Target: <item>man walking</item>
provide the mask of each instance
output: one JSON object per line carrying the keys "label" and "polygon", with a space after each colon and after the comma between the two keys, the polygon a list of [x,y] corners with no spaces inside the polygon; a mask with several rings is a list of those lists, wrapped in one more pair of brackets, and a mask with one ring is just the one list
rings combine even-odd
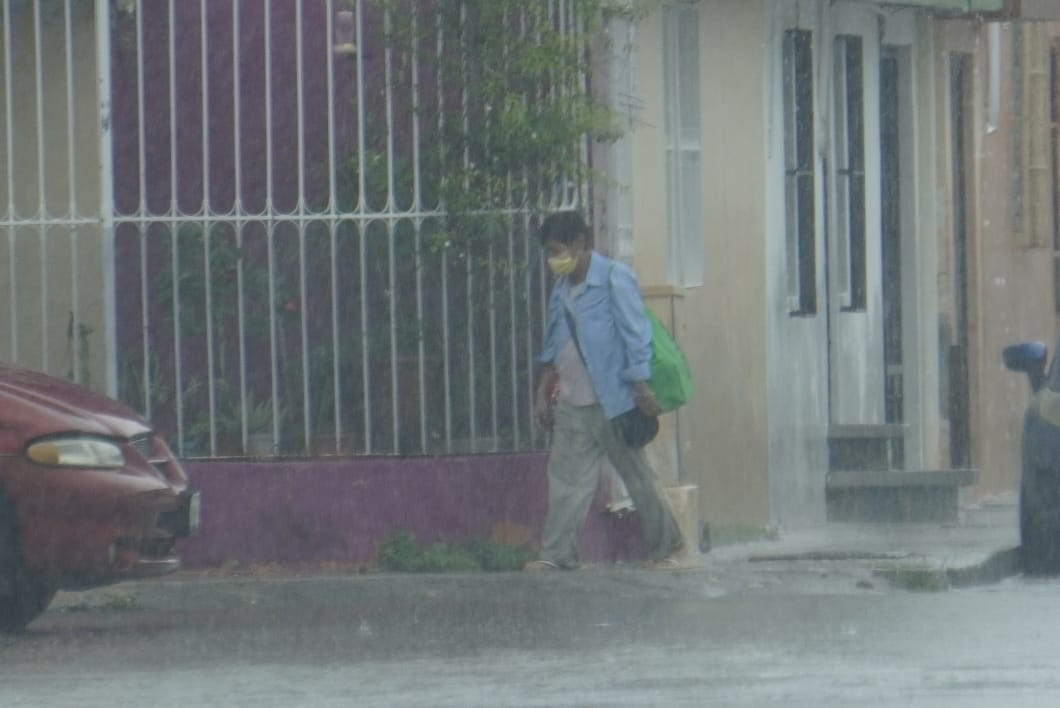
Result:
{"label": "man walking", "polygon": [[623,438],[616,418],[636,407],[651,417],[661,412],[649,386],[652,332],[632,269],[608,258],[591,249],[589,229],[579,212],[569,211],[549,215],[540,227],[540,238],[548,258],[548,266],[557,277],[549,300],[544,349],[539,358],[542,368],[535,404],[537,422],[553,434],[548,470],[549,502],[540,558],[523,567],[530,572],[578,567],[577,540],[596,489],[602,456],[606,455],[625,484],[639,514],[653,560],[650,567],[661,569],[683,567],[684,549],[680,531],[658,477],[647,462],[643,449],[630,447]]}

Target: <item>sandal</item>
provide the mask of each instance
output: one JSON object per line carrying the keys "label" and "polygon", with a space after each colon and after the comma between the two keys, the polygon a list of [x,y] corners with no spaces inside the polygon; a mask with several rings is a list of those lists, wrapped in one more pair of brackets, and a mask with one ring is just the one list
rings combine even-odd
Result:
{"label": "sandal", "polygon": [[541,559],[529,561],[524,565],[522,570],[525,572],[541,572],[558,570],[559,566],[553,562]]}
{"label": "sandal", "polygon": [[693,570],[701,568],[701,563],[698,558],[691,557],[685,554],[678,555],[674,554],[660,560],[654,561],[647,561],[642,567],[647,570],[656,571],[682,571]]}

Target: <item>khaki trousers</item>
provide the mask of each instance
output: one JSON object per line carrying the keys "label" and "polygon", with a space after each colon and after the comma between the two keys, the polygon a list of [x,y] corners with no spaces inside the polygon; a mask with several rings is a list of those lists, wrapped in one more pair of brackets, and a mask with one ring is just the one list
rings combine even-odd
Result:
{"label": "khaki trousers", "polygon": [[541,558],[564,568],[574,568],[579,564],[577,541],[597,487],[602,456],[606,455],[626,486],[640,518],[645,536],[655,560],[663,559],[683,543],[680,530],[658,477],[650,466],[642,449],[631,449],[623,440],[615,422],[607,418],[599,405],[576,406],[560,401],[555,409],[552,445],[548,467],[549,497],[548,511],[542,542]]}

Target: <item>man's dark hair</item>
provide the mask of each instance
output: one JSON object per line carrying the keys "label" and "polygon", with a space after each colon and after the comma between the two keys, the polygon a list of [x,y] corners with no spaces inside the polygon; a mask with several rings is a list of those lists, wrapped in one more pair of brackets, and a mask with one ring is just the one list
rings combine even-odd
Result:
{"label": "man's dark hair", "polygon": [[568,245],[574,242],[578,235],[586,236],[587,243],[590,239],[590,232],[588,226],[580,213],[574,210],[552,213],[544,219],[539,230],[539,236],[542,244],[553,241]]}

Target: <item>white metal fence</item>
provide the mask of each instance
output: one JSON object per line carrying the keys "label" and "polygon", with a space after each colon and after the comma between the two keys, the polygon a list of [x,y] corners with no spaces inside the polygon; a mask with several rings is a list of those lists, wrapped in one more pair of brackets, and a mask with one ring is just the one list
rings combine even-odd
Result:
{"label": "white metal fence", "polygon": [[[490,110],[464,75],[447,75],[445,66],[474,67],[475,48],[463,33],[462,3],[409,0],[396,9],[371,0],[97,0],[94,10],[78,0],[2,0],[4,97],[0,149],[4,273],[0,288],[7,301],[0,327],[4,357],[102,387],[139,409],[171,436],[183,456],[259,454],[436,454],[534,449],[543,442],[532,421],[534,352],[540,339],[546,282],[531,232],[536,213],[583,203],[580,179],[553,178],[546,184],[522,172],[468,188],[498,192],[456,220],[442,184],[456,159],[465,168],[489,155],[445,153],[441,135],[470,135]],[[551,22],[573,34],[578,26],[576,0],[545,0]],[[511,17],[511,26],[525,34],[535,31],[525,17]],[[558,79],[547,92],[564,90]]]}
{"label": "white metal fence", "polygon": [[99,215],[102,197],[97,178],[98,148],[95,80],[96,49],[91,4],[50,2],[32,3],[6,0],[0,4],[2,80],[0,122],[0,357],[87,382],[101,384],[105,299],[98,283],[103,280],[104,246]]}

